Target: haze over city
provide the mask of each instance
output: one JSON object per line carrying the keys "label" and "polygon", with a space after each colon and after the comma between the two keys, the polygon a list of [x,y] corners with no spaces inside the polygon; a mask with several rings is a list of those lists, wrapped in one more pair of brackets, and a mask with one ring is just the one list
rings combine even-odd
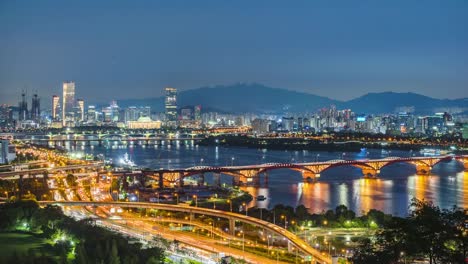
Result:
{"label": "haze over city", "polygon": [[140,1],[136,3],[124,1],[81,1],[70,3],[59,1],[3,1],[0,5],[0,97],[4,103],[17,104],[20,90],[37,91],[44,98],[60,92],[62,80],[74,80],[79,88],[79,96],[101,102],[107,102],[112,99],[159,97],[166,86],[176,87],[181,91],[209,85],[227,85],[239,82],[256,82],[270,86],[316,94],[340,100],[352,99],[369,92],[393,91],[398,92],[413,92],[437,98],[462,98],[468,96],[468,30],[467,1],[408,1],[398,0],[385,2],[367,1],[349,2],[327,1],[239,1],[228,3],[224,1]]}
{"label": "haze over city", "polygon": [[468,1],[355,0],[237,1],[82,0],[73,2],[53,0],[0,1],[0,264],[88,264],[92,263],[129,264],[176,264],[468,264]]}

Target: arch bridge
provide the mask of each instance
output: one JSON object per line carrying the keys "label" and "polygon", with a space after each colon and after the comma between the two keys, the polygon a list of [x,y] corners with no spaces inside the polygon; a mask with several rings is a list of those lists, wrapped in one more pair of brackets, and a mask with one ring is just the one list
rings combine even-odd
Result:
{"label": "arch bridge", "polygon": [[269,171],[279,169],[289,169],[300,172],[305,181],[316,181],[324,171],[335,167],[346,166],[352,166],[361,169],[364,177],[376,178],[380,173],[382,168],[397,163],[406,163],[415,166],[417,174],[429,174],[435,165],[441,162],[447,162],[452,160],[456,160],[464,165],[465,170],[468,170],[468,155],[460,155],[458,156],[415,157],[391,157],[380,159],[346,160],[333,160],[321,162],[295,163],[269,163],[256,165],[215,167],[213,166],[200,166],[183,169],[172,169],[142,170],[143,174],[157,180],[160,188],[171,186],[183,186],[183,180],[188,177],[194,176],[198,176],[200,182],[204,182],[204,173],[213,173],[216,185],[220,185],[220,174],[232,176],[234,185],[241,185],[251,183],[258,185],[262,174],[267,181]]}

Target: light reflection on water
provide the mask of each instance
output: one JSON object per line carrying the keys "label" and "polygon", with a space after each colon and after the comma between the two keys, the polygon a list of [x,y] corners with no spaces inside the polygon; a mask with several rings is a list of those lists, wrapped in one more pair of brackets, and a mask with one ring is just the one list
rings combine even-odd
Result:
{"label": "light reflection on water", "polygon": [[[463,171],[463,166],[454,161],[446,163],[441,163],[435,166],[431,175],[415,175],[415,170],[412,165],[404,164],[394,164],[382,169],[380,177],[376,179],[365,179],[361,177],[361,171],[353,167],[336,167],[322,173],[318,183],[303,183],[302,178],[298,172],[285,169],[270,171],[268,185],[259,188],[249,187],[242,187],[255,197],[262,195],[269,197],[264,201],[255,200],[249,205],[270,208],[279,203],[291,206],[303,204],[312,212],[319,212],[334,208],[340,204],[344,204],[359,214],[373,208],[381,210],[385,212],[403,216],[407,214],[408,207],[413,197],[434,201],[435,204],[445,208],[455,205],[468,208],[468,173]],[[147,146],[135,145],[120,146],[112,143],[104,146],[92,145],[92,147],[82,144],[76,147],[67,144],[66,147],[95,154],[101,153],[108,157],[116,159],[128,153],[138,166],[154,168],[186,168],[199,165],[210,166],[245,165],[272,162],[306,162],[341,159],[342,152],[290,151],[272,151],[260,149],[209,147],[198,146],[188,142],[188,144],[164,145],[151,145]],[[409,157],[420,154],[406,151],[392,151],[388,153],[384,151],[368,149],[357,153],[346,153],[345,158],[350,159],[380,158],[391,156]],[[231,184],[231,177],[222,175],[222,182]],[[205,176],[208,183],[212,182],[211,174]]]}

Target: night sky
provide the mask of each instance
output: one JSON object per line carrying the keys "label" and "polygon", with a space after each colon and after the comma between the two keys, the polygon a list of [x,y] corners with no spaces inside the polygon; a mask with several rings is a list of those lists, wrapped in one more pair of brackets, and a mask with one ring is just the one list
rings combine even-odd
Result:
{"label": "night sky", "polygon": [[165,85],[185,90],[203,86],[241,82],[258,82],[269,86],[307,92],[344,100],[354,98],[369,92],[393,91],[400,92],[414,92],[438,98],[455,98],[468,97],[468,1],[461,0],[419,1],[403,0],[381,1],[335,1],[331,0],[285,1],[43,1],[0,1],[0,103],[17,104],[21,89],[37,90],[47,105],[51,94],[60,94],[62,80],[76,80],[77,96],[89,101],[108,101],[112,99],[153,97],[160,96]]}

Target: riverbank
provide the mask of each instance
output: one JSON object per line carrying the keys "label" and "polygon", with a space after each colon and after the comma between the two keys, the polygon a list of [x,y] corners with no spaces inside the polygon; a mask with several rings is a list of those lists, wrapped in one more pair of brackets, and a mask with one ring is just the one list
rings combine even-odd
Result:
{"label": "riverbank", "polygon": [[389,150],[418,151],[429,146],[421,144],[413,144],[397,142],[392,143],[351,141],[335,142],[304,138],[260,138],[241,135],[237,136],[229,135],[223,135],[221,136],[212,136],[201,140],[198,144],[202,146],[244,147],[260,149],[279,150],[297,150],[320,151],[326,151],[330,152],[334,151],[353,152],[360,152],[362,148],[382,149]]}

